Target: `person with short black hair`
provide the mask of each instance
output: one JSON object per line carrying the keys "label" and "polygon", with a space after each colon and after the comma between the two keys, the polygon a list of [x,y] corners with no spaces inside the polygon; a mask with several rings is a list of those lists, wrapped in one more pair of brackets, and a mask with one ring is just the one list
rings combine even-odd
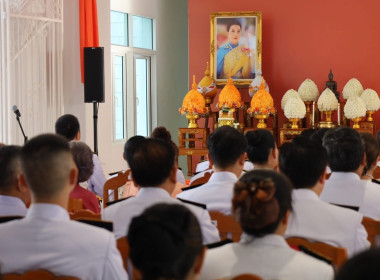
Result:
{"label": "person with short black hair", "polygon": [[248,131],[245,135],[247,139],[248,146],[247,151],[247,155],[249,159],[254,165],[254,169],[270,169],[275,170],[278,165],[278,151],[273,135],[269,130],[258,129],[253,131]]}
{"label": "person with short black hair", "polygon": [[[58,118],[55,124],[55,133],[64,137],[69,141],[77,140],[81,140],[80,126],[79,121],[74,115],[69,114],[65,114]],[[87,189],[102,198],[103,196],[103,187],[106,180],[101,164],[97,155],[92,153],[92,159],[94,164],[94,168],[93,173],[87,182]]]}
{"label": "person with short black hair", "polygon": [[76,186],[70,194],[70,198],[81,199],[83,203],[83,208],[93,211],[95,213],[100,213],[100,209],[98,200],[95,194],[80,186],[79,184],[88,180],[93,173],[94,167],[92,156],[92,152],[88,145],[83,142],[77,141],[71,141],[69,144],[76,165],[78,169],[78,177]]}
{"label": "person with short black hair", "polygon": [[380,185],[380,181],[374,180],[373,173],[377,166],[379,155],[379,147],[378,143],[372,134],[365,132],[364,133],[360,133],[360,135],[365,144],[366,166],[364,167],[363,174],[362,173],[361,179],[366,180],[371,180],[375,183],[379,183]]}
{"label": "person with short black hair", "polygon": [[[181,201],[171,198],[170,195],[174,188],[176,183],[176,178],[177,166],[175,160],[175,153],[173,147],[169,143],[156,139],[148,138],[144,140],[138,140],[138,145],[128,145],[126,153],[126,158],[131,170],[133,182],[140,188],[136,196],[132,197],[109,206],[104,209],[102,216],[104,220],[112,221],[114,225],[114,235],[118,238],[125,236],[130,224],[132,218],[140,214],[147,208],[157,203],[161,203],[182,204]],[[195,214],[201,226],[203,238],[203,242],[207,244],[216,242],[220,240],[218,232],[216,228],[211,222],[210,217],[204,205],[196,205],[187,203],[183,203],[186,206]]]}
{"label": "person with short black hair", "polygon": [[11,145],[9,146],[0,146],[0,216],[25,216],[27,212],[27,207],[30,203],[30,193],[28,187],[20,182],[19,178],[21,173],[21,147]]}
{"label": "person with short black hair", "polygon": [[378,220],[380,219],[380,189],[377,184],[370,181],[360,179],[366,164],[365,155],[365,145],[358,132],[352,128],[346,127],[339,127],[326,133],[323,139],[323,145],[327,150],[329,165],[332,171],[330,178],[326,182],[325,186],[321,194],[321,200],[340,206],[357,210],[365,216]]}
{"label": "person with short black hair", "polygon": [[142,276],[141,280],[168,279],[196,279],[200,272],[203,261],[205,249],[202,244],[202,236],[199,223],[193,213],[184,206],[177,204],[166,204],[160,203],[148,208],[140,215],[132,219],[127,235],[130,248],[130,258],[134,266]]}
{"label": "person with short black hair", "polygon": [[367,233],[362,224],[363,215],[355,211],[330,204],[320,200],[319,196],[324,188],[327,162],[327,154],[325,149],[321,145],[306,137],[298,136],[291,142],[283,144],[280,151],[280,171],[289,177],[295,188],[292,193],[293,201],[293,211],[290,215],[289,222],[285,237],[301,237],[310,240],[322,242],[331,244],[335,246],[346,248],[349,256],[368,248],[370,244],[367,239]]}
{"label": "person with short black hair", "polygon": [[347,260],[338,272],[334,280],[369,280],[380,279],[380,268],[379,264],[380,254],[380,248],[372,248],[365,251]]}
{"label": "person with short black hair", "polygon": [[223,126],[216,129],[209,137],[207,141],[207,145],[209,152],[209,159],[213,166],[214,172],[207,183],[201,186],[185,188],[176,198],[184,199],[207,205],[206,206],[209,211],[217,211],[229,215],[231,212],[231,201],[233,190],[233,184],[237,181],[243,170],[247,146],[247,141],[244,135],[237,130],[229,126]]}
{"label": "person with short black hair", "polygon": [[207,250],[205,260],[200,279],[229,279],[241,274],[255,274],[264,279],[300,280],[313,280],[332,279],[334,274],[332,267],[321,261],[290,248],[283,237],[288,224],[289,214],[292,209],[292,201],[291,196],[292,186],[290,182],[285,176],[274,171],[261,169],[248,172],[241,177],[234,187],[234,195],[232,201],[232,209],[234,217],[240,224],[244,233],[242,240],[238,243],[232,243],[213,249]]}
{"label": "person with short black hair", "polygon": [[43,134],[29,140],[21,150],[21,162],[22,172],[19,179],[23,184],[28,185],[32,194],[32,203],[25,218],[20,220],[8,222],[0,225],[0,253],[1,273],[20,273],[30,270],[45,269],[57,275],[68,275],[82,279],[128,279],[122,261],[120,254],[116,247],[116,243],[114,235],[106,230],[71,220],[66,209],[68,204],[69,196],[77,181],[78,172],[68,143],[63,137],[52,134]]}

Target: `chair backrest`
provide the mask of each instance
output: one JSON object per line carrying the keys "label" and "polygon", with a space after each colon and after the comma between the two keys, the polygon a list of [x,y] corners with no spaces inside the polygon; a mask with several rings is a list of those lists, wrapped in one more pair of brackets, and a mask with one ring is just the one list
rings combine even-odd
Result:
{"label": "chair backrest", "polygon": [[233,240],[234,242],[238,242],[242,233],[242,230],[238,222],[231,216],[225,215],[222,213],[215,211],[210,211],[209,213],[212,221],[217,227],[218,228],[221,240],[223,240],[229,238]]}
{"label": "chair backrest", "polygon": [[86,209],[82,209],[84,210],[80,210],[73,213],[70,213],[70,218],[73,220],[84,219],[88,219],[101,220],[101,214],[94,213],[93,211]]}
{"label": "chair backrest", "polygon": [[380,245],[380,221],[378,221],[368,217],[363,217],[362,223],[366,230],[368,234],[368,240],[371,244],[371,247],[376,247]]}
{"label": "chair backrest", "polygon": [[264,279],[256,275],[252,274],[240,274],[242,275],[238,275],[232,278],[231,280],[262,280]]}
{"label": "chair backrest", "polygon": [[195,186],[202,185],[208,182],[213,172],[214,171],[209,171],[211,172],[205,172],[203,177],[198,178],[192,182],[189,186],[190,187]]}
{"label": "chair backrest", "polygon": [[103,190],[103,208],[107,207],[107,203],[110,201],[109,196],[109,191],[113,190],[114,195],[114,199],[112,200],[118,200],[119,198],[119,188],[125,185],[129,179],[130,169],[126,170],[128,171],[122,172],[118,172],[118,175],[107,180],[104,185]]}
{"label": "chair backrest", "polygon": [[70,198],[69,197],[69,202],[68,207],[67,209],[69,213],[71,212],[75,212],[84,209],[83,207],[83,203],[82,199]]}
{"label": "chair backrest", "polygon": [[336,247],[332,245],[320,242],[311,242],[306,239],[297,237],[290,237],[286,239],[287,243],[291,246],[303,246],[309,250],[316,253],[320,255],[324,258],[331,261],[331,262],[338,271],[347,259],[347,252],[346,248],[340,247]]}
{"label": "chair backrest", "polygon": [[5,280],[37,280],[35,279],[42,280],[57,280],[55,279],[64,280],[80,280],[80,279],[76,277],[66,276],[57,276],[50,272],[46,270],[40,269],[42,270],[35,270],[26,272],[23,274],[12,273],[0,275],[0,279]]}
{"label": "chair backrest", "polygon": [[129,252],[130,250],[128,242],[126,237],[122,237],[118,239],[117,240],[117,248],[119,251],[122,258],[125,270],[127,270],[127,260],[129,257]]}
{"label": "chair backrest", "polygon": [[378,165],[373,172],[373,177],[376,179],[380,179],[380,168]]}

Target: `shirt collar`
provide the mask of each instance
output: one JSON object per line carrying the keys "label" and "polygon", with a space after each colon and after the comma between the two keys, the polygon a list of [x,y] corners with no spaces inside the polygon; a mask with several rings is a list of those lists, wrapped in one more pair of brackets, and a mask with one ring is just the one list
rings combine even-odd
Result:
{"label": "shirt collar", "polygon": [[294,200],[300,199],[305,200],[319,200],[319,198],[317,194],[313,191],[309,189],[294,189],[292,192],[292,196]]}
{"label": "shirt collar", "polygon": [[225,171],[220,171],[222,172],[214,172],[211,176],[208,182],[209,183],[221,182],[226,181],[231,181],[235,182],[239,179],[238,178],[234,173]]}
{"label": "shirt collar", "polygon": [[351,180],[359,181],[361,180],[359,175],[353,172],[337,172],[333,171],[330,176],[329,180],[340,180],[345,179],[343,180],[348,180],[353,181]]}
{"label": "shirt collar", "polygon": [[267,245],[277,247],[289,247],[286,241],[283,236],[276,234],[268,234],[262,237],[254,237],[247,234],[243,234],[240,243],[244,243],[248,245],[252,244],[253,245],[257,246],[258,245]]}
{"label": "shirt collar", "polygon": [[4,195],[0,195],[0,204],[5,204],[5,203],[14,205],[18,207],[25,208],[26,211],[27,209],[24,203],[20,198],[12,196]]}
{"label": "shirt collar", "polygon": [[26,216],[26,219],[33,219],[35,218],[51,220],[70,220],[69,214],[68,213],[66,209],[56,204],[44,203],[32,203],[32,204],[29,209]]}
{"label": "shirt collar", "polygon": [[139,191],[136,196],[138,197],[143,196],[145,197],[150,196],[157,198],[170,198],[170,194],[164,189],[159,187],[140,187]]}

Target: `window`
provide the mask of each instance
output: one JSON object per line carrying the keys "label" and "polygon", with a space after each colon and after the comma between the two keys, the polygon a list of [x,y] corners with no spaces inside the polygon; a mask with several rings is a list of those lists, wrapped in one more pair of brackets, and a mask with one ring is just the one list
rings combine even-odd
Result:
{"label": "window", "polygon": [[113,114],[113,135],[114,141],[124,141],[134,135],[149,136],[151,131],[152,116],[151,99],[151,69],[152,57],[156,54],[155,50],[154,35],[154,20],[150,18],[134,15],[130,15],[116,11],[111,11],[111,41],[112,63]]}

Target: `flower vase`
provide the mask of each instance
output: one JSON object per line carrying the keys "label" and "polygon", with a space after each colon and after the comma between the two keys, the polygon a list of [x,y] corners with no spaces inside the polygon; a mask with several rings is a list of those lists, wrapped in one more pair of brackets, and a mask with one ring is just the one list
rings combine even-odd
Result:
{"label": "flower vase", "polygon": [[368,110],[367,113],[367,121],[369,122],[373,122],[373,119],[372,114],[373,114],[376,112],[372,110]]}
{"label": "flower vase", "polygon": [[189,121],[188,128],[198,128],[198,126],[196,120],[199,119],[199,115],[195,114],[186,114],[186,117],[188,120]]}
{"label": "flower vase", "polygon": [[332,118],[331,120],[332,115],[332,111],[330,109],[329,111],[325,111],[326,121],[328,123],[332,123]]}
{"label": "flower vase", "polygon": [[353,126],[351,126],[355,129],[361,128],[360,127],[359,122],[361,121],[362,117],[358,117],[350,119],[353,121]]}
{"label": "flower vase", "polygon": [[292,124],[291,128],[293,129],[297,129],[299,128],[298,124],[299,118],[290,118],[289,121],[293,123]]}
{"label": "flower vase", "polygon": [[256,119],[258,119],[258,122],[256,127],[259,128],[267,128],[267,125],[265,121],[268,117],[268,115],[266,114],[255,114],[254,117]]}

